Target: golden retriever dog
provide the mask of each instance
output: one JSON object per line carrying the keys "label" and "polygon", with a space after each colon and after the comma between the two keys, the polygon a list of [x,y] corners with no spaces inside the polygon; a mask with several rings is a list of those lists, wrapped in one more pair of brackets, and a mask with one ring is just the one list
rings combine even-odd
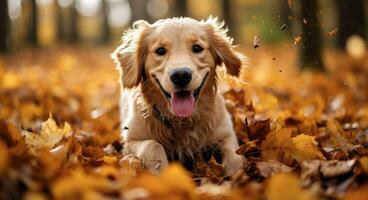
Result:
{"label": "golden retriever dog", "polygon": [[226,31],[216,18],[211,17],[206,20],[199,21],[185,17],[159,20],[153,24],[140,20],[134,23],[131,29],[127,30],[122,37],[122,44],[111,54],[120,72],[121,92],[120,107],[122,127],[122,135],[124,143],[124,155],[133,154],[142,159],[146,168],[153,172],[157,172],[168,165],[168,160],[173,160],[175,156],[180,160],[187,158],[193,158],[194,154],[214,145],[219,145],[225,170],[225,175],[230,175],[243,167],[243,158],[235,153],[238,145],[230,115],[226,109],[224,99],[217,89],[217,80],[216,68],[225,65],[227,73],[235,77],[239,75],[243,62],[243,56],[235,51],[231,38],[226,35]]}

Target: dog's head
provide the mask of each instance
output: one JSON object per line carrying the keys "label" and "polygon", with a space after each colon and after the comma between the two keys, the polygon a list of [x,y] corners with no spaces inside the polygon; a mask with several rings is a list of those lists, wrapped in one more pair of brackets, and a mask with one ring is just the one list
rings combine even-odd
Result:
{"label": "dog's head", "polygon": [[132,29],[126,31],[122,39],[122,44],[116,49],[112,55],[121,72],[121,81],[124,88],[132,88],[137,86],[142,82],[150,81],[158,89],[166,100],[172,113],[179,117],[190,117],[195,110],[197,101],[206,85],[211,83],[215,84],[214,80],[208,80],[216,78],[215,70],[216,66],[224,64],[228,74],[238,77],[242,64],[242,55],[234,51],[231,38],[226,35],[226,31],[223,27],[223,23],[219,23],[216,18],[210,18],[204,21],[199,21],[189,18],[173,18],[161,20],[151,24],[141,20],[134,23]]}

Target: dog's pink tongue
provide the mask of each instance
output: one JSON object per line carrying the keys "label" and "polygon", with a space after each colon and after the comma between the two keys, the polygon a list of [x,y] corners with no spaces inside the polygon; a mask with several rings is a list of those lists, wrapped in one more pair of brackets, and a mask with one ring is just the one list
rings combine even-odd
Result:
{"label": "dog's pink tongue", "polygon": [[173,93],[172,95],[171,102],[171,109],[174,113],[176,115],[180,117],[187,117],[191,116],[194,111],[195,107],[195,99],[192,93],[188,93],[188,95],[181,95],[177,93]]}

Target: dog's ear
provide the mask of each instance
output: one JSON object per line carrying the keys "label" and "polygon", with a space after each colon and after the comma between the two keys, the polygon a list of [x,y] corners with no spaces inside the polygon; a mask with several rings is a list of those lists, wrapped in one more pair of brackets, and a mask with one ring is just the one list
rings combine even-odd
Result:
{"label": "dog's ear", "polygon": [[122,44],[110,55],[116,64],[116,67],[120,73],[120,81],[124,88],[132,88],[138,86],[142,78],[142,74],[144,69],[144,64],[147,51],[145,41],[145,36],[151,24],[143,20],[139,20],[134,23],[132,27],[125,32],[122,37]]}
{"label": "dog's ear", "polygon": [[243,64],[246,60],[245,56],[239,53],[234,50],[233,39],[226,34],[228,30],[224,26],[224,22],[219,22],[215,17],[209,17],[208,19],[202,22],[209,37],[210,49],[211,53],[215,60],[216,65],[220,65],[224,64],[226,68],[227,73],[233,76],[239,77],[240,72],[241,68]]}

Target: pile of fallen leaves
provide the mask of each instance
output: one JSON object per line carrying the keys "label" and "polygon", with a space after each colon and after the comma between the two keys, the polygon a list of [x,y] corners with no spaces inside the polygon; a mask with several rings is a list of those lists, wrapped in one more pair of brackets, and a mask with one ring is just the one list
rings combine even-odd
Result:
{"label": "pile of fallen leaves", "polygon": [[[300,73],[292,66],[284,66],[281,56],[271,56],[268,50],[265,56],[251,57],[260,61],[245,72],[241,79],[247,82],[226,79],[221,86],[226,100],[226,104],[233,117],[234,125],[241,146],[236,152],[247,157],[245,168],[230,177],[223,177],[223,165],[212,154],[207,159],[199,158],[195,161],[192,171],[187,170],[178,163],[173,164],[158,175],[151,174],[145,171],[141,161],[134,156],[124,157],[120,153],[124,147],[120,138],[118,99],[119,92],[118,77],[109,58],[109,49],[57,49],[30,51],[0,57],[0,199],[268,199],[273,200],[296,199],[365,199],[368,194],[368,60],[353,60],[344,55],[333,55],[327,72],[323,74],[305,72]],[[292,59],[285,52],[285,59]]]}

